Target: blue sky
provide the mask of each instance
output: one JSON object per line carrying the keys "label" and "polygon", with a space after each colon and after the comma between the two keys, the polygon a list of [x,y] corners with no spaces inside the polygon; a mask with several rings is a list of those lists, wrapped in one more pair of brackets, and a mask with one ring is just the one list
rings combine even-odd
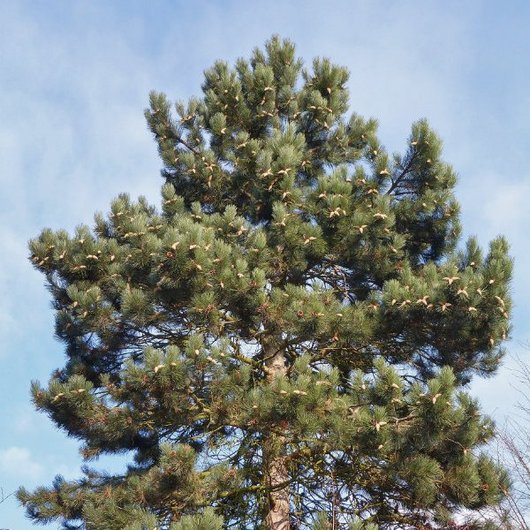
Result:
{"label": "blue sky", "polygon": [[[0,213],[0,360],[2,368],[0,375],[0,486],[6,495],[20,485],[48,484],[57,472],[73,478],[80,466],[76,442],[55,430],[47,418],[34,412],[28,399],[31,379],[47,380],[51,371],[63,363],[62,345],[53,339],[53,315],[42,277],[28,263],[26,242],[44,227],[73,229],[79,223],[91,223],[94,211],[106,211],[111,199],[123,190],[158,202],[160,162],[142,116],[150,89],[165,91],[174,101],[199,93],[203,70],[219,58],[231,60],[244,55],[275,33],[293,40],[307,63],[316,55],[327,56],[350,69],[351,110],[379,119],[381,139],[390,151],[403,150],[412,121],[426,116],[445,141],[445,159],[453,164],[460,178],[457,190],[465,234],[476,234],[483,245],[500,232],[508,237],[516,264],[513,291],[515,305],[510,355],[528,356],[524,345],[530,341],[530,312],[525,301],[530,292],[530,251],[528,233],[530,222],[530,54],[530,2],[513,0],[502,5],[492,1],[405,1],[376,0],[280,1],[116,1],[0,0],[0,182],[3,198]],[[517,399],[510,357],[495,379],[474,382],[470,390],[482,400],[483,408],[501,423]],[[0,505],[0,529],[25,530],[33,527],[12,497]]]}

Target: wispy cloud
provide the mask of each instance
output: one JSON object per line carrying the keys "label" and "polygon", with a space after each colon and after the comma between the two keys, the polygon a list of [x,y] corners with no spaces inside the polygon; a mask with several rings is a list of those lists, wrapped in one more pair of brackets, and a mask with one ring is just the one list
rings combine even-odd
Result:
{"label": "wispy cloud", "polygon": [[12,446],[4,449],[0,449],[0,471],[4,477],[6,474],[9,478],[24,479],[29,479],[33,480],[42,476],[44,469],[42,465],[34,459],[29,449],[24,447]]}

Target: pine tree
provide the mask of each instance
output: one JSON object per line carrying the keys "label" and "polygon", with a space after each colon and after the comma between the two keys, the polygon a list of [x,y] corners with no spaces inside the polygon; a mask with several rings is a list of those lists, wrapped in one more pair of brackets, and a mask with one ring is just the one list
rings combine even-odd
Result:
{"label": "pine tree", "polygon": [[363,528],[443,527],[460,508],[475,509],[499,502],[508,487],[506,473],[480,451],[493,434],[493,424],[463,387],[472,377],[493,375],[503,354],[501,345],[509,330],[511,263],[504,238],[493,240],[485,256],[473,238],[459,247],[459,207],[454,197],[455,173],[441,158],[441,141],[424,120],[414,124],[404,154],[389,155],[377,138],[375,121],[348,114],[347,70],[320,58],[305,70],[291,43],[274,37],[248,61],[240,59],[234,68],[220,61],[205,73],[202,97],[178,104],[174,114],[165,95],[152,92],[146,116],[164,164],[161,209],[120,194],[107,216],[97,215],[93,230],[81,225],[73,235],[45,230],[30,245],[33,264],[45,274],[56,312],[56,334],[66,345],[67,364],[54,373],[47,388],[33,383],[33,402],[62,429],[82,443],[81,455],[88,462],[103,454],[131,455],[127,473],[113,476],[88,467],[82,480],[67,481],[58,476],[52,486],[18,493],[30,517],[37,522],[61,521],[64,528],[111,529],[169,528],[173,530],[229,528],[273,530]]}

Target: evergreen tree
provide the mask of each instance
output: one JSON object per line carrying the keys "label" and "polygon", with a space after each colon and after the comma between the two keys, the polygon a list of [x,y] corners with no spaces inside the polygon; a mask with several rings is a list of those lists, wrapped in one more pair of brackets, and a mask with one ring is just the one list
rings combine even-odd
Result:
{"label": "evergreen tree", "polygon": [[389,155],[376,137],[376,122],[348,113],[347,71],[322,58],[305,70],[291,43],[274,37],[248,61],[239,59],[234,69],[220,61],[205,73],[202,98],[178,104],[174,115],[164,94],[152,93],[146,116],[164,164],[161,210],[123,194],[113,201],[109,215],[97,215],[93,230],[81,225],[73,235],[45,230],[30,245],[33,263],[46,277],[56,312],[56,334],[66,345],[67,364],[54,373],[47,389],[35,382],[32,391],[37,408],[47,413],[60,429],[83,442],[81,453],[87,462],[103,454],[131,454],[131,464],[123,475],[109,475],[87,467],[82,480],[68,481],[58,477],[52,487],[18,491],[30,517],[37,522],[62,521],[63,527],[102,530],[130,528],[215,529],[400,528],[445,525],[459,508],[474,509],[499,502],[507,487],[506,473],[479,451],[493,434],[493,425],[462,387],[475,375],[490,376],[498,367],[509,326],[511,263],[504,238],[494,240],[485,256],[473,238],[459,248],[459,209],[453,194],[456,178],[453,169],[441,159],[441,142],[425,121],[415,122],[404,154]]}

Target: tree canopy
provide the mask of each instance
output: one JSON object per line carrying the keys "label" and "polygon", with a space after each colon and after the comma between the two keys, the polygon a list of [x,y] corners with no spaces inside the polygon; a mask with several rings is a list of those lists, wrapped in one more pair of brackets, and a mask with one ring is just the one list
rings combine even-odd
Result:
{"label": "tree canopy", "polygon": [[58,427],[82,442],[82,456],[87,462],[103,454],[130,454],[131,462],[125,473],[112,475],[86,467],[84,478],[71,482],[58,477],[52,486],[18,493],[31,518],[38,522],[61,521],[64,528],[108,529],[170,528],[174,530],[222,529],[397,528],[444,525],[462,508],[474,509],[497,503],[508,488],[506,473],[479,450],[494,434],[493,424],[463,387],[474,376],[490,376],[498,367],[509,328],[511,263],[504,238],[495,239],[484,254],[474,238],[460,245],[459,207],[454,196],[455,172],[441,157],[441,141],[424,120],[414,122],[404,154],[389,154],[378,140],[376,122],[348,112],[348,71],[324,58],[305,69],[292,43],[275,37],[233,67],[221,61],[205,72],[202,97],[172,106],[164,94],[152,93],[146,116],[164,165],[161,208],[120,194],[106,215],[96,215],[94,228],[80,226],[74,234],[46,229],[30,243],[32,262],[46,277],[56,313],[56,334],[66,345],[66,365],[54,372],[47,388],[35,382],[32,391],[37,408],[48,414]]}

